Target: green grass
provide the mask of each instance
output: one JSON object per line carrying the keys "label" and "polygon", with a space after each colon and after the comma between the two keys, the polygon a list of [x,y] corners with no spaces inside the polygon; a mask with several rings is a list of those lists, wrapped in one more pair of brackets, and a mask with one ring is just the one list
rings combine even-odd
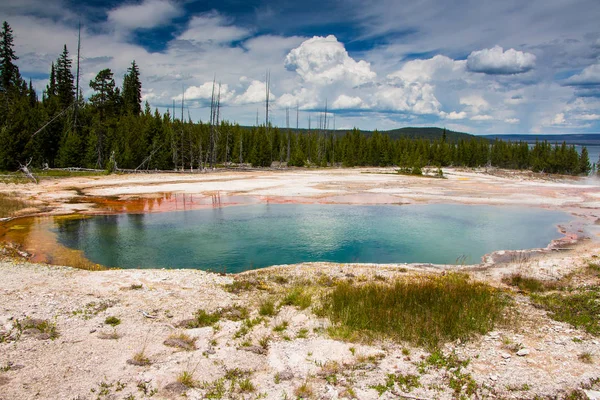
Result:
{"label": "green grass", "polygon": [[297,286],[293,288],[284,298],[281,303],[281,305],[289,305],[297,307],[302,310],[308,308],[312,303],[312,295],[305,288]]}
{"label": "green grass", "polygon": [[569,323],[575,327],[583,329],[589,333],[600,337],[600,325],[598,318],[600,314],[600,286],[593,286],[562,293],[556,293],[544,295],[540,294],[532,294],[531,298],[535,305],[549,311],[549,316],[556,320]]}
{"label": "green grass", "polygon": [[30,329],[39,331],[39,333],[43,334],[47,334],[49,338],[53,340],[59,337],[59,333],[55,323],[45,320],[27,317],[23,320],[16,320],[15,325],[20,334],[23,332]]}
{"label": "green grass", "polygon": [[22,209],[29,207],[29,203],[18,198],[13,195],[4,193],[0,193],[0,218],[5,218],[13,216],[16,212]]}
{"label": "green grass", "polygon": [[[106,171],[79,171],[57,170],[44,170],[32,169],[31,171],[38,181],[50,179],[74,177],[100,176],[107,175]],[[18,184],[31,183],[34,182],[21,172],[12,172],[0,171],[0,183],[13,183]]]}
{"label": "green grass", "polygon": [[436,275],[400,279],[391,284],[371,283],[360,285],[345,282],[337,285],[330,294],[324,296],[321,312],[332,320],[346,337],[353,333],[363,333],[367,335],[381,334],[395,339],[430,348],[435,348],[444,343],[458,339],[466,340],[477,333],[483,334],[491,330],[503,319],[508,300],[500,291],[484,283],[470,281],[467,275],[452,273],[444,276]]}
{"label": "green grass", "polygon": [[277,314],[277,312],[274,301],[271,299],[264,299],[260,302],[259,309],[259,314],[262,316],[273,316]]}
{"label": "green grass", "polygon": [[114,316],[110,316],[105,319],[104,323],[110,325],[114,327],[115,326],[119,325],[121,322],[122,321],[118,318]]}
{"label": "green grass", "polygon": [[530,277],[524,276],[520,274],[513,274],[502,279],[502,282],[510,286],[517,287],[522,291],[531,292],[544,292],[558,289],[559,285],[554,282],[549,282]]}

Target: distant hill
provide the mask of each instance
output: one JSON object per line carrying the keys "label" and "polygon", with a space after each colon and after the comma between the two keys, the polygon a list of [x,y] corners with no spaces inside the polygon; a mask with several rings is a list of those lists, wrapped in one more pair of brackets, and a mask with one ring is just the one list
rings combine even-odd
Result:
{"label": "distant hill", "polygon": [[[435,140],[440,139],[443,135],[444,129],[435,127],[406,127],[385,131],[379,131],[379,133],[388,135],[393,139],[398,139],[404,137],[415,139],[423,139]],[[481,136],[477,136],[466,133],[452,131],[446,129],[446,137],[449,142],[457,142],[462,139],[481,138]],[[352,130],[345,130],[339,129],[337,130],[327,130],[327,134],[334,134],[341,137]],[[290,128],[291,132],[308,133],[308,129],[300,129]],[[374,131],[364,130],[359,131],[368,137],[372,135]],[[252,127],[244,126],[245,129],[252,129]],[[285,130],[285,128],[278,127],[281,130]],[[317,130],[313,128],[312,132],[316,132]]]}
{"label": "distant hill", "polygon": [[496,138],[508,141],[524,141],[529,143],[533,143],[537,140],[542,141],[546,140],[551,143],[557,142],[561,144],[564,140],[567,144],[584,145],[600,145],[600,134],[560,134],[556,135],[544,134],[498,134],[496,135],[487,135],[481,136],[493,140]]}

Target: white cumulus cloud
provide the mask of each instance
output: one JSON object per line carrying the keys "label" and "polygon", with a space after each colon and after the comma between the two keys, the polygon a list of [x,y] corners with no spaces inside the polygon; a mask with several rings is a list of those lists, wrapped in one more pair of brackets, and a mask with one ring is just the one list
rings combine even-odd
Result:
{"label": "white cumulus cloud", "polygon": [[[206,82],[199,86],[191,86],[186,89],[184,93],[184,99],[192,101],[193,100],[210,100],[213,95],[213,82]],[[215,83],[214,88],[214,93],[215,97],[219,95],[220,91],[220,101],[225,104],[228,101],[234,96],[234,92],[229,90],[228,84],[221,84],[220,89],[218,83]],[[180,94],[172,98],[180,101],[182,99],[182,95]]]}
{"label": "white cumulus cloud", "polygon": [[289,70],[296,71],[299,76],[306,82],[321,85],[325,85],[341,81],[349,83],[356,86],[373,81],[376,77],[376,73],[372,71],[369,63],[363,60],[357,61],[350,57],[343,44],[339,42],[335,36],[331,35],[325,37],[316,36],[303,42],[299,47],[292,49],[286,57],[285,62],[285,67]]}
{"label": "white cumulus cloud", "polygon": [[[257,80],[253,80],[248,87],[245,92],[235,97],[233,101],[234,103],[239,105],[265,102],[266,98],[266,83]],[[269,91],[269,98],[270,102],[275,101],[275,97],[271,91]]]}
{"label": "white cumulus cloud", "polygon": [[581,73],[573,76],[566,80],[566,83],[569,85],[577,86],[600,85],[600,64],[595,64],[587,67],[583,69]]}
{"label": "white cumulus cloud", "polygon": [[127,4],[108,11],[108,21],[113,24],[118,28],[131,30],[142,28],[151,28],[166,25],[170,23],[172,19],[182,15],[183,11],[178,5],[171,1],[165,0],[145,0],[139,4]]}
{"label": "white cumulus cloud", "polygon": [[376,102],[378,107],[384,110],[394,111],[409,112],[420,114],[438,114],[441,105],[434,94],[434,86],[427,84],[414,83],[397,87],[391,86],[384,87],[378,90],[375,95]]}
{"label": "white cumulus cloud", "polygon": [[429,59],[419,59],[406,62],[401,69],[388,75],[388,79],[395,80],[401,80],[409,82],[429,82],[434,79],[439,80],[449,80],[457,77],[465,71],[466,61],[456,61],[448,57],[441,55],[437,55]]}
{"label": "white cumulus cloud", "polygon": [[457,112],[453,111],[449,113],[442,112],[441,111],[440,116],[446,119],[453,120],[458,120],[465,119],[467,116],[466,112],[462,111],[463,112]]}
{"label": "white cumulus cloud", "polygon": [[229,24],[231,23],[220,15],[214,12],[194,17],[189,21],[187,28],[178,38],[180,40],[186,40],[198,43],[228,43],[246,38],[250,35],[250,32],[246,29]]}
{"label": "white cumulus cloud", "polygon": [[360,97],[356,96],[353,97],[342,94],[334,101],[332,105],[333,109],[355,109],[363,107],[363,101]]}
{"label": "white cumulus cloud", "polygon": [[536,57],[534,54],[518,51],[512,48],[505,51],[499,45],[495,47],[472,52],[467,59],[467,66],[470,71],[484,73],[488,74],[503,75],[519,74],[529,71],[535,67]]}
{"label": "white cumulus cloud", "polygon": [[471,117],[470,120],[475,121],[489,121],[494,119],[492,116],[488,115],[478,115]]}
{"label": "white cumulus cloud", "polygon": [[518,124],[520,121],[520,119],[516,118],[508,118],[503,121],[509,124]]}

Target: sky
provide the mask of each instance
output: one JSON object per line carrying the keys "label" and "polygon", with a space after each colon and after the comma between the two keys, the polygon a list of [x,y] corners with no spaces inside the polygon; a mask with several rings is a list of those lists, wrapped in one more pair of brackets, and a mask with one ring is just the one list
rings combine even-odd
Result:
{"label": "sky", "polygon": [[163,112],[185,98],[185,118],[208,121],[213,80],[221,84],[221,118],[247,125],[265,121],[266,71],[270,71],[270,122],[278,126],[286,126],[286,108],[290,108],[290,125],[295,126],[297,106],[299,127],[318,126],[319,115],[328,110],[328,128],[392,129],[408,126],[435,126],[477,134],[514,133],[600,133],[600,1],[596,0],[303,0],[131,0],[3,0],[0,4],[0,20],[6,20],[13,29],[17,63],[24,78],[31,78],[40,96],[47,84],[50,68],[66,44],[72,57],[76,56],[78,23],[82,23],[81,84],[85,97],[93,93],[88,84],[101,69],[110,68],[118,85],[134,59],[140,68],[144,101]]}

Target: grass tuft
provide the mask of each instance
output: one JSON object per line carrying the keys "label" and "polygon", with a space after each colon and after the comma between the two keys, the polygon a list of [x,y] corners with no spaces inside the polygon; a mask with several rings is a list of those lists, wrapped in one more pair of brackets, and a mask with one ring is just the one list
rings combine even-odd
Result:
{"label": "grass tuft", "polygon": [[122,321],[118,318],[114,316],[110,316],[105,319],[105,324],[113,326],[113,327],[119,325],[121,322]]}
{"label": "grass tuft", "polygon": [[308,308],[312,303],[312,295],[305,288],[301,287],[294,287],[285,297],[282,301],[280,305],[289,305],[297,307],[302,310]]}
{"label": "grass tuft", "polygon": [[271,299],[264,299],[260,301],[259,310],[259,314],[262,316],[274,316],[278,313],[277,312],[274,301]]}
{"label": "grass tuft", "polygon": [[180,348],[188,351],[196,349],[195,343],[195,339],[186,334],[182,332],[183,333],[174,334],[170,335],[164,342],[164,345],[172,347]]}
{"label": "grass tuft", "polygon": [[582,328],[592,335],[600,336],[600,324],[598,324],[598,315],[600,315],[600,286],[592,286],[564,293],[555,293],[546,295],[534,294],[531,297],[535,305],[549,311],[549,316],[556,320],[569,323],[577,328]]}
{"label": "grass tuft", "polygon": [[389,285],[377,283],[370,283],[363,285],[356,285],[346,282],[341,283],[323,299],[323,313],[338,325],[331,332],[338,330],[344,337],[351,337],[353,333],[359,332],[369,336],[373,334],[381,334],[420,346],[435,348],[442,343],[459,339],[466,340],[476,333],[483,334],[493,329],[495,325],[503,319],[503,312],[508,302],[507,298],[498,290],[484,283],[470,281],[468,275],[452,273],[445,275],[430,275],[413,278],[400,279]]}
{"label": "grass tuft", "polygon": [[312,398],[314,395],[314,391],[311,385],[306,381],[305,382],[294,390],[294,394],[297,398],[304,399]]}
{"label": "grass tuft", "polygon": [[559,287],[557,283],[545,281],[531,277],[524,276],[520,274],[513,274],[503,278],[502,282],[510,286],[517,287],[521,290],[528,292],[544,292],[558,289]]}

